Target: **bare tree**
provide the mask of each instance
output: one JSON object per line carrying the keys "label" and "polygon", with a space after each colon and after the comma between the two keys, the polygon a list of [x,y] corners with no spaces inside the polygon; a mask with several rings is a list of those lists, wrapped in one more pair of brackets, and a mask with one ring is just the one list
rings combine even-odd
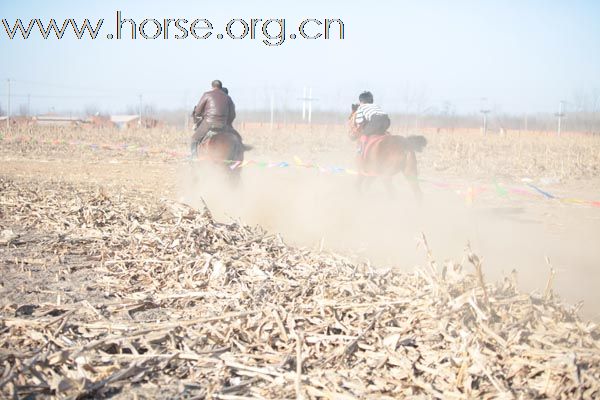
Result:
{"label": "bare tree", "polygon": [[435,119],[436,121],[435,125],[439,128],[445,128],[454,129],[457,123],[456,116],[456,106],[450,101],[447,100],[442,102],[441,108],[439,114]]}
{"label": "bare tree", "polygon": [[594,113],[600,113],[600,88],[592,88],[591,91],[592,100],[591,101],[591,109],[590,111]]}
{"label": "bare tree", "polygon": [[99,115],[99,110],[96,104],[86,104],[84,108],[84,114],[87,116]]}
{"label": "bare tree", "polygon": [[156,114],[157,113],[156,108],[154,105],[150,104],[145,104],[143,110],[143,114],[144,118],[149,117],[154,117]]}
{"label": "bare tree", "polygon": [[589,103],[589,99],[588,95],[585,90],[580,88],[580,89],[575,90],[572,96],[572,101],[573,111],[578,112],[583,112],[588,110]]}
{"label": "bare tree", "polygon": [[441,114],[445,116],[450,116],[456,114],[456,108],[452,102],[448,101],[444,101],[442,105],[442,107]]}
{"label": "bare tree", "polygon": [[600,112],[600,88],[594,88],[587,90],[581,88],[573,92],[572,99],[570,103],[573,108],[572,112],[573,111],[578,112]]}
{"label": "bare tree", "polygon": [[128,105],[125,109],[124,114],[131,115],[138,115],[139,113],[139,106],[132,105]]}
{"label": "bare tree", "polygon": [[428,91],[426,87],[422,85],[418,87],[412,87],[407,84],[405,88],[403,96],[403,100],[405,107],[406,112],[409,113],[419,114],[425,109],[428,101]]}
{"label": "bare tree", "polygon": [[18,115],[23,116],[28,116],[29,114],[29,108],[27,103],[22,103],[19,105],[18,114]]}

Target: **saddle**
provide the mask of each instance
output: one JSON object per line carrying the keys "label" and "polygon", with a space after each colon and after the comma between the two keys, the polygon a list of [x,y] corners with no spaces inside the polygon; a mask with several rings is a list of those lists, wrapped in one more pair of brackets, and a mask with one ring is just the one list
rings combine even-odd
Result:
{"label": "saddle", "polygon": [[225,132],[227,131],[223,128],[211,128],[204,136],[198,145],[201,146],[207,145],[213,137],[221,133]]}

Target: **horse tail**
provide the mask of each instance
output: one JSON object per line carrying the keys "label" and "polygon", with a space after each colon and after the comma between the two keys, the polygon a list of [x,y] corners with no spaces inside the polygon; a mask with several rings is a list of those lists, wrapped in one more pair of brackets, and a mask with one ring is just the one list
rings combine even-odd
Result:
{"label": "horse tail", "polygon": [[231,140],[230,144],[229,155],[228,159],[231,160],[237,160],[239,159],[241,154],[243,154],[243,145],[237,140]]}
{"label": "horse tail", "polygon": [[423,150],[423,149],[427,144],[427,140],[424,136],[420,135],[412,135],[407,137],[406,137],[404,141],[405,144],[407,149],[415,152],[419,152]]}
{"label": "horse tail", "polygon": [[233,139],[231,144],[230,151],[229,159],[231,160],[235,160],[242,159],[243,157],[244,152],[248,151],[253,149],[253,147],[245,144],[236,138],[232,137]]}

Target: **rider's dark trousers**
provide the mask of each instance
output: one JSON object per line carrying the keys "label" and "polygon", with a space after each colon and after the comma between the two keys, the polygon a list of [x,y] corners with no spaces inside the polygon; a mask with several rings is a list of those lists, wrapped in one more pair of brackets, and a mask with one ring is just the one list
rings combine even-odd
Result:
{"label": "rider's dark trousers", "polygon": [[197,157],[197,148],[200,143],[205,136],[207,134],[211,127],[206,121],[202,121],[199,125],[195,130],[194,134],[192,137],[190,148],[191,152],[191,157],[193,158]]}
{"label": "rider's dark trousers", "polygon": [[388,115],[382,114],[376,114],[371,117],[371,120],[366,123],[361,133],[368,136],[372,135],[385,134],[391,123]]}

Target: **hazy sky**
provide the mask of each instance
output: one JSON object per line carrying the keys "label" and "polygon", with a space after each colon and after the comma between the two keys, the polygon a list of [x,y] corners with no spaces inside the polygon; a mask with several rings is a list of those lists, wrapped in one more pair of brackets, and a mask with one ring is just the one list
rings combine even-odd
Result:
{"label": "hazy sky", "polygon": [[[363,89],[372,90],[378,103],[388,110],[440,110],[447,101],[460,112],[477,112],[482,106],[481,98],[488,98],[487,107],[506,112],[556,111],[560,99],[571,100],[577,92],[600,91],[600,1],[397,1],[198,1],[169,0],[152,4],[148,1],[32,1],[0,0],[0,16],[12,27],[18,17],[26,26],[31,18],[40,18],[46,25],[51,17],[61,25],[65,18],[104,20],[98,39],[76,39],[70,26],[61,41],[52,36],[45,41],[35,26],[29,39],[10,39],[0,23],[0,94],[0,104],[6,109],[6,78],[12,79],[13,111],[26,101],[29,94],[32,109],[43,112],[51,108],[80,110],[87,106],[116,111],[137,103],[141,93],[144,101],[158,108],[191,107],[214,78],[220,78],[228,88],[239,108],[256,109],[268,107],[272,93],[277,107],[300,107],[303,86],[312,87],[317,109],[347,109]],[[110,40],[105,36],[116,31],[116,13],[140,23],[146,18],[163,19],[208,19],[213,25],[213,35],[206,40],[163,38],[152,40],[124,38]],[[286,40],[279,46],[265,46],[260,29],[256,39],[216,39],[216,33],[225,33],[225,24],[235,17],[250,22],[250,18],[286,18]],[[288,38],[306,18],[340,18],[344,23],[346,37],[309,40]],[[309,34],[316,34],[321,27],[313,24],[306,27]],[[157,30],[152,23],[145,27],[149,36]],[[272,23],[268,30],[273,34],[280,30]],[[130,34],[130,25],[125,25],[124,34]]]}

